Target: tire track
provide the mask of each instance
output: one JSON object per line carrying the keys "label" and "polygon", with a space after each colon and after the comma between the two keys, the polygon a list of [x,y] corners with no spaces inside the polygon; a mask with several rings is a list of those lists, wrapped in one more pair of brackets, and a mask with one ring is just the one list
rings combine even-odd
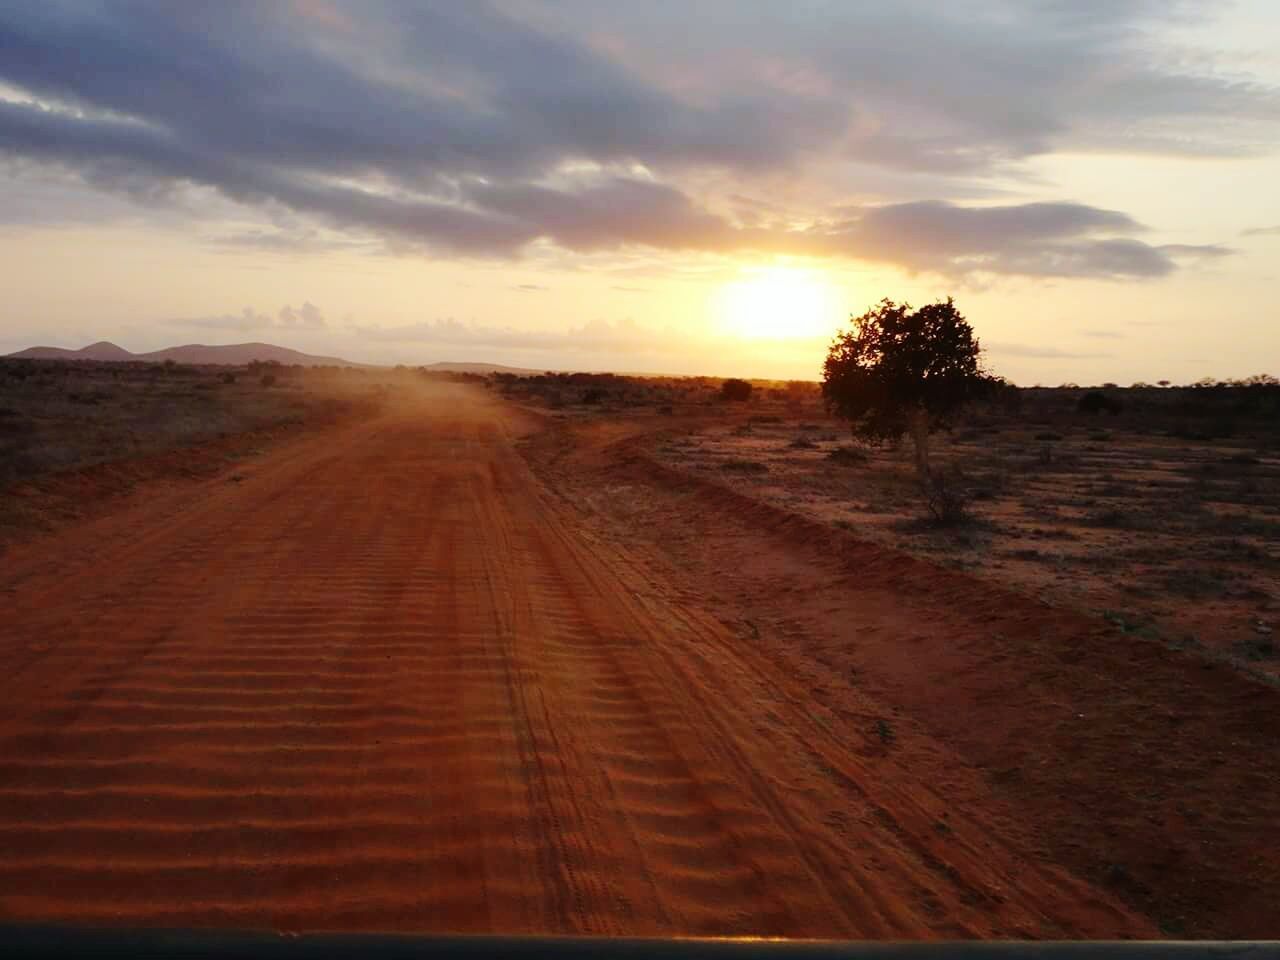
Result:
{"label": "tire track", "polygon": [[[849,752],[848,732],[816,724],[800,690],[669,591],[648,603],[638,601],[625,558],[583,540],[513,452],[502,408],[469,388],[436,386],[367,423],[280,451],[237,486],[208,485],[208,496],[176,519],[110,518],[78,534],[96,546],[78,561],[74,534],[60,540],[54,567],[34,555],[4,558],[0,577],[13,584],[14,612],[0,648],[0,918],[313,929],[899,937],[1034,932],[1036,911],[1066,917],[1082,889],[1058,886],[1002,848],[961,848],[948,860],[918,837],[932,793],[900,769],[891,790]],[[993,876],[1015,877],[1013,894],[945,917]],[[1092,934],[1117,935],[1144,928],[1121,913]],[[993,849],[1006,860],[989,871],[974,858]]]}

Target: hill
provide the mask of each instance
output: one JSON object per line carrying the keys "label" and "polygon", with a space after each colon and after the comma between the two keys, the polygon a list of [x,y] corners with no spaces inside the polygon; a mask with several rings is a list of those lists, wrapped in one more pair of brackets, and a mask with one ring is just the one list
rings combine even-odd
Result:
{"label": "hill", "polygon": [[171,360],[176,363],[198,365],[216,364],[243,365],[256,361],[261,362],[275,361],[287,365],[320,366],[363,366],[340,358],[307,354],[293,349],[260,342],[228,345],[211,345],[193,344],[174,347],[137,355],[136,359],[152,362]]}
{"label": "hill", "polygon": [[172,361],[180,364],[203,365],[244,365],[255,361],[262,362],[273,361],[288,365],[319,366],[362,366],[340,358],[312,355],[288,348],[264,343],[250,343],[226,345],[189,344],[145,353],[133,353],[111,343],[103,341],[77,350],[40,346],[30,348],[8,355],[17,359],[82,360],[104,362],[157,362]]}
{"label": "hill", "polygon": [[53,359],[107,361],[127,361],[137,359],[135,355],[111,342],[101,341],[77,350],[72,350],[55,347],[37,346],[9,355],[14,358],[29,359]]}
{"label": "hill", "polygon": [[[7,355],[16,359],[31,359],[110,362],[157,362],[172,361],[179,364],[200,365],[245,365],[254,361],[263,362],[275,361],[285,365],[320,366],[372,366],[334,357],[307,354],[293,349],[260,342],[224,345],[189,344],[143,353],[133,353],[106,340],[75,350],[57,347],[37,346]],[[546,371],[481,362],[454,362],[444,361],[422,366],[425,370],[446,373],[537,375]]]}

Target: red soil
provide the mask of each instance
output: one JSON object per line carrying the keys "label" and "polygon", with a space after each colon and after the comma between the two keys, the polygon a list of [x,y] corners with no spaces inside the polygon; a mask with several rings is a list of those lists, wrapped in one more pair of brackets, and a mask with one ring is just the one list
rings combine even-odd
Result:
{"label": "red soil", "polygon": [[[1140,912],[1044,853],[1038,816],[995,792],[942,741],[895,717],[891,736],[871,725],[882,707],[842,681],[820,684],[771,636],[752,644],[707,612],[712,598],[646,553],[584,520],[571,504],[536,478],[514,447],[518,417],[476,390],[443,385],[361,424],[334,427],[264,455],[233,484],[226,477],[172,490],[0,557],[8,613],[0,649],[0,918],[28,920],[309,929],[868,937],[1151,936],[1158,931]],[[954,713],[984,689],[1007,695],[1012,670],[1027,681],[1000,716],[1039,744],[1047,727],[1063,737],[1051,759],[1058,764],[1078,743],[1060,722],[1067,704],[1041,701],[1046,671],[1070,672],[1089,636],[1065,648],[1043,639],[1033,662],[994,658],[984,636],[1061,637],[1077,623],[982,597],[890,555],[852,553],[840,586],[867,600],[878,630],[861,656],[884,653],[903,702],[930,721],[948,710],[975,743],[1010,741],[1009,731],[983,733]],[[811,530],[756,529],[747,508],[648,472],[635,483],[672,485],[688,509],[653,522],[757,546],[773,538],[806,542]],[[938,630],[957,637],[953,661],[928,663],[890,652]],[[1187,704],[1203,705],[1225,680],[1187,669]],[[596,449],[577,469],[624,481],[644,464],[614,466]],[[1120,734],[1120,704],[1080,742],[1086,753]],[[754,547],[719,555],[739,584],[752,579]],[[788,595],[790,580],[769,590],[768,602],[808,611],[814,594]],[[983,686],[970,662],[984,656],[994,680]],[[1105,795],[1106,777],[1096,771],[1083,795]],[[937,680],[937,702],[920,694],[924,675]],[[766,572],[787,571],[781,552]]]}
{"label": "red soil", "polygon": [[741,641],[805,687],[809,696],[861,733],[877,718],[888,718],[905,733],[894,749],[919,777],[944,787],[948,796],[1008,810],[1005,836],[1023,831],[1023,845],[1117,895],[1179,937],[1266,938],[1280,934],[1280,848],[1273,829],[1280,816],[1280,689],[1194,652],[1119,632],[1110,625],[879,545],[758,500],[747,493],[664,466],[647,454],[648,445],[673,426],[669,419],[596,424],[546,431],[528,445],[539,472],[580,507],[583,523],[628,544],[632,556],[648,554],[701,596],[704,607],[740,629]]}

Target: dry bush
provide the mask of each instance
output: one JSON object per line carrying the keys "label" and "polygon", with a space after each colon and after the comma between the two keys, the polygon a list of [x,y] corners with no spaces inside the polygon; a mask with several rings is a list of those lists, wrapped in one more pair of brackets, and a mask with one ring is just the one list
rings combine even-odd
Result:
{"label": "dry bush", "polygon": [[860,466],[866,464],[870,458],[867,452],[856,447],[839,447],[827,453],[827,459],[836,465],[848,467]]}
{"label": "dry bush", "polygon": [[959,467],[953,467],[932,472],[923,487],[924,503],[932,523],[938,526],[956,526],[973,519],[968,509],[972,498],[971,486]]}
{"label": "dry bush", "polygon": [[721,470],[732,472],[752,474],[768,473],[768,466],[763,462],[737,458],[724,461],[720,466]]}
{"label": "dry bush", "polygon": [[734,402],[745,402],[751,398],[753,391],[753,386],[750,382],[737,378],[729,378],[724,381],[721,387],[720,395],[723,400]]}

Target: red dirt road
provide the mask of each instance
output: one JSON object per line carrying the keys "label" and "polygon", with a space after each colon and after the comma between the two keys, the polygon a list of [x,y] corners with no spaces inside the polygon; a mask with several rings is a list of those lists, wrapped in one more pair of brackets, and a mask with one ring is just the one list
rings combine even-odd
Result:
{"label": "red dirt road", "polygon": [[1007,838],[999,811],[950,807],[944,791],[877,757],[793,677],[755,655],[675,583],[639,582],[622,548],[590,538],[529,471],[511,442],[519,426],[499,404],[466,387],[440,386],[356,426],[336,427],[273,452],[228,478],[142,504],[13,552],[0,562],[7,615],[0,641],[0,919],[272,928],[624,934],[742,934],[887,938],[958,936],[1155,936],[1149,921]]}

